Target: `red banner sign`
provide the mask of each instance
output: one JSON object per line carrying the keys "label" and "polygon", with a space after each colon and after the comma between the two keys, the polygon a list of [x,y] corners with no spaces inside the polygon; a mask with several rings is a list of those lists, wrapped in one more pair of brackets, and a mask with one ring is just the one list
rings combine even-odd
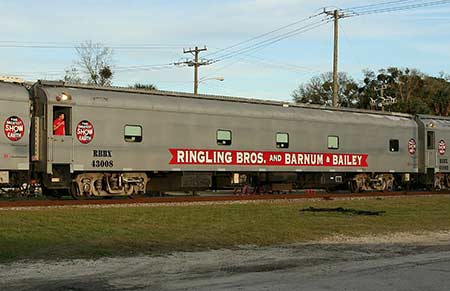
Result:
{"label": "red banner sign", "polygon": [[254,166],[303,166],[332,167],[368,167],[367,158],[368,154],[361,154],[321,153],[285,152],[251,151],[221,150],[178,149],[168,149],[172,156],[169,164],[174,165],[231,165]]}

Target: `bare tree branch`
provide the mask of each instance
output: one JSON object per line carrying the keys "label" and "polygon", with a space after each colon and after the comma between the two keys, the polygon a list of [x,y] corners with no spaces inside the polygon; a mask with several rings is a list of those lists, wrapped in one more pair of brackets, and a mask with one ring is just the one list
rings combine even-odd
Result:
{"label": "bare tree branch", "polygon": [[112,56],[113,52],[111,48],[106,47],[99,43],[94,43],[91,41],[86,41],[76,48],[79,59],[76,63],[86,74],[86,80],[88,84],[103,86],[107,86],[111,85],[111,81],[113,76],[113,72],[111,69],[112,60]]}

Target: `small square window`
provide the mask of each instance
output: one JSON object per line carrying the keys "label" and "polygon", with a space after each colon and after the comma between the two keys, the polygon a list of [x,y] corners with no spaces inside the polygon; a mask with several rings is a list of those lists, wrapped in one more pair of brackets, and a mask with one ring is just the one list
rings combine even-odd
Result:
{"label": "small square window", "polygon": [[399,150],[399,140],[395,139],[391,139],[389,142],[389,148],[390,152],[398,152]]}
{"label": "small square window", "polygon": [[124,132],[124,138],[126,142],[141,142],[142,140],[142,126],[136,125],[125,125]]}
{"label": "small square window", "polygon": [[328,136],[328,149],[339,149],[339,137],[337,136]]}
{"label": "small square window", "polygon": [[289,146],[289,134],[287,133],[277,133],[276,136],[276,147],[279,148],[288,148]]}
{"label": "small square window", "polygon": [[217,144],[220,145],[231,145],[232,141],[232,132],[229,130],[217,130]]}

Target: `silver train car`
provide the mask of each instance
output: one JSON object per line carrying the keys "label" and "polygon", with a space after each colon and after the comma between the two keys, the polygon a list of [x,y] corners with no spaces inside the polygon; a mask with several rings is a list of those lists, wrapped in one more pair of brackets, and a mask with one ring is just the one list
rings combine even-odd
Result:
{"label": "silver train car", "polygon": [[[406,114],[296,105],[288,103],[250,99],[157,91],[146,91],[117,88],[65,84],[61,82],[39,81],[28,90],[16,85],[23,99],[32,105],[22,104],[29,114],[23,120],[25,128],[22,147],[29,145],[29,151],[22,166],[29,176],[40,183],[47,192],[70,193],[77,198],[96,196],[131,195],[152,191],[216,189],[233,188],[251,184],[256,191],[285,191],[298,188],[349,188],[355,192],[371,190],[386,191],[415,186],[441,188],[450,186],[446,143],[450,138],[450,119],[432,116],[415,116]],[[16,142],[10,141],[10,149],[0,143],[0,154],[16,147]],[[0,99],[9,104],[6,88]],[[7,114],[1,106],[0,116],[14,115],[14,111]],[[3,173],[18,169],[0,167]],[[58,119],[64,116],[63,127],[55,128],[62,124]]]}
{"label": "silver train car", "polygon": [[30,103],[28,91],[24,86],[8,82],[0,82],[0,121],[2,133],[0,135],[0,186],[5,185],[19,188],[29,180],[29,167],[30,163],[29,154]]}

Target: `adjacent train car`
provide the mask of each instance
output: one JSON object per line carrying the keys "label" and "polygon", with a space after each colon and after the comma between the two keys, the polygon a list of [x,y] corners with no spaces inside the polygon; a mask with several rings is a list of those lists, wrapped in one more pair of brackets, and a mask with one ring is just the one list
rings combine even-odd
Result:
{"label": "adjacent train car", "polygon": [[[319,186],[332,188],[349,184],[353,191],[370,190],[392,190],[396,184],[408,183],[419,171],[419,154],[421,147],[418,125],[413,116],[405,114],[339,109],[295,105],[281,102],[156,91],[146,91],[93,87],[41,81],[32,87],[33,110],[31,151],[33,171],[48,189],[70,190],[75,197],[119,195],[131,195],[149,190],[222,188],[244,183],[251,183],[258,187],[269,186],[278,189],[287,189]],[[65,117],[64,134],[54,132],[54,122],[62,113]]]}
{"label": "adjacent train car", "polygon": [[447,150],[447,143],[450,139],[450,118],[437,116],[425,115],[418,115],[416,119],[419,126],[420,146],[423,150],[420,151],[419,158],[419,165],[420,173],[423,174],[424,179],[423,183],[429,185],[433,185],[433,188],[437,189],[450,188],[450,173],[449,164],[450,154]]}
{"label": "adjacent train car", "polygon": [[2,134],[0,132],[0,188],[13,188],[20,187],[22,183],[27,183],[28,179],[29,163],[29,138],[30,116],[29,91],[21,84],[10,82],[0,81],[0,121]]}

